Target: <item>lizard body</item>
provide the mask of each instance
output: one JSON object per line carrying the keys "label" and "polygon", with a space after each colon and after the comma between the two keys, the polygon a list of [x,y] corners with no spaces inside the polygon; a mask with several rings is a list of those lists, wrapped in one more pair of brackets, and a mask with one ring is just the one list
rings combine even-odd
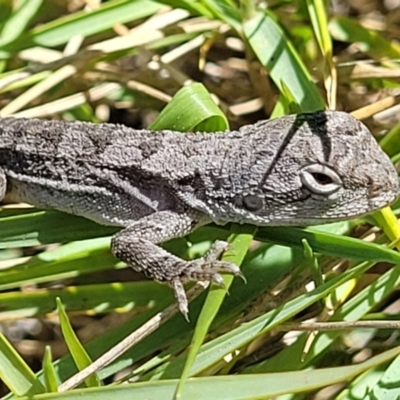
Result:
{"label": "lizard body", "polygon": [[158,244],[170,239],[186,235],[202,224],[234,222],[260,225],[308,225],[354,218],[385,207],[396,199],[399,190],[397,173],[366,127],[345,112],[322,111],[315,113],[293,115],[242,127],[240,130],[214,133],[182,133],[170,131],[135,130],[121,125],[5,118],[0,120],[0,199],[6,196],[14,201],[23,201],[41,208],[50,208],[86,217],[102,224],[119,226],[124,228],[114,236],[111,244],[113,253],[131,266],[155,279],[173,286],[182,313],[187,314],[187,302],[182,283],[188,280],[210,280],[221,283],[219,272],[240,273],[237,266],[216,259],[226,247],[221,241],[203,258],[187,262],[160,248]]}

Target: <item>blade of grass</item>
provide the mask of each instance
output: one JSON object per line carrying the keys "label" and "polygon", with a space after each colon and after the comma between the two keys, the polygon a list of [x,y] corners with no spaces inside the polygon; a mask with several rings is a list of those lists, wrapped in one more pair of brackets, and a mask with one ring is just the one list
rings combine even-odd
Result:
{"label": "blade of grass", "polygon": [[[56,298],[58,314],[59,315],[61,330],[69,350],[75,362],[78,369],[81,370],[90,365],[92,361],[73,330],[64,308],[60,299],[61,298]],[[89,387],[97,387],[101,386],[100,378],[95,374],[85,379],[85,384]]]}
{"label": "blade of grass", "polygon": [[[178,385],[174,394],[175,399],[181,398],[184,387],[190,375],[190,369],[193,364],[196,357],[208,331],[210,326],[218,312],[228,290],[234,278],[233,276],[224,276],[224,281],[225,287],[223,288],[213,286],[211,287],[196,323],[196,326],[190,346],[186,361]],[[230,245],[230,249],[223,256],[222,260],[233,263],[240,266],[245,256],[253,238],[256,228],[252,226],[239,227],[235,226],[232,228],[239,232],[232,233],[228,239]]]}
{"label": "blade of grass", "polygon": [[324,232],[319,231],[314,228],[308,228],[304,229],[296,228],[284,229],[286,228],[273,228],[263,227],[258,229],[255,238],[256,240],[267,241],[290,246],[302,247],[302,240],[306,239],[313,251],[338,256],[342,258],[350,258],[374,261],[384,261],[394,263],[400,263],[400,253],[371,242],[365,242],[359,239],[348,237],[344,237]]}
{"label": "blade of grass", "polygon": [[[207,400],[217,398],[221,400],[233,400],[274,398],[279,395],[301,393],[347,381],[369,370],[387,362],[399,355],[400,351],[400,345],[361,363],[342,367],[324,368],[302,371],[280,373],[225,376],[192,378],[187,384],[185,394],[185,399]],[[84,398],[88,400],[107,400],[114,397],[120,400],[149,400],[164,400],[172,397],[177,381],[176,379],[157,382],[141,382],[132,384],[85,389],[78,389],[65,393],[39,395],[34,398],[40,400],[66,399],[71,400],[78,400]],[[32,400],[25,397],[20,400]]]}
{"label": "blade of grass", "polygon": [[[13,10],[11,15],[6,20],[2,22],[1,27],[0,44],[0,48],[7,43],[11,42],[17,38],[26,31],[28,25],[30,21],[38,11],[42,4],[44,0],[25,0],[15,3],[17,8]],[[5,6],[1,5],[0,7],[2,8]]]}
{"label": "blade of grass", "polygon": [[[319,287],[308,293],[303,294],[281,306],[239,327],[234,329],[203,345],[190,371],[191,376],[196,375],[218,362],[227,355],[244,346],[259,336],[264,334],[280,324],[286,321],[308,307],[326,296],[338,287],[368,270],[374,264],[370,263],[362,263],[340,275],[333,278]],[[153,379],[160,378],[167,379],[179,377],[182,366],[185,359],[185,353],[170,363],[163,365],[158,374],[153,375]]]}
{"label": "blade of grass", "polygon": [[42,25],[31,30],[20,36],[17,40],[0,47],[0,50],[13,52],[14,53],[23,49],[34,46],[52,47],[61,45],[66,43],[78,33],[85,37],[110,29],[117,23],[131,22],[154,14],[162,8],[160,4],[147,0],[134,1],[130,0],[117,0],[104,3],[96,10],[89,12],[83,11],[71,14]]}
{"label": "blade of grass", "polygon": [[271,77],[282,94],[284,91],[282,83],[283,81],[303,111],[311,111],[320,110],[325,108],[324,102],[310,76],[307,70],[293,46],[285,35],[272,13],[267,10],[264,13],[258,13],[252,18],[243,23],[243,32],[252,49],[260,61],[270,73]]}
{"label": "blade of grass", "polygon": [[[374,214],[375,219],[379,225],[383,229],[385,233],[389,238],[389,239],[393,241],[400,238],[400,227],[396,217],[390,207],[387,207]],[[399,246],[396,247],[399,249]]]}
{"label": "blade of grass", "polygon": [[356,21],[347,17],[341,16],[331,19],[328,26],[331,34],[334,39],[345,42],[356,43],[361,43],[363,46],[363,50],[373,58],[380,59],[400,58],[400,45],[394,41],[390,41],[384,38],[383,36],[376,32],[366,28],[361,25]]}
{"label": "blade of grass", "polygon": [[228,129],[228,123],[225,116],[214,102],[206,88],[201,83],[196,83],[185,86],[178,91],[173,98],[161,112],[155,121],[151,124],[150,129],[155,130],[169,129],[184,132],[201,131],[208,132],[223,131]]}
{"label": "blade of grass", "polygon": [[46,392],[45,388],[22,358],[2,333],[0,331],[0,377],[3,382],[12,392],[16,396],[32,396],[35,394]]}
{"label": "blade of grass", "polygon": [[[315,360],[320,358],[335,342],[342,335],[342,331],[336,331],[334,332],[321,332],[317,334],[310,348],[305,357],[303,357],[303,351],[306,335],[304,334],[298,341],[275,356],[253,367],[248,368],[244,372],[249,373],[272,372],[299,369],[310,367]],[[356,294],[339,308],[331,317],[328,321],[357,321],[367,314],[392,293],[394,289],[400,284],[400,265],[388,271],[374,282],[366,287],[360,292]]]}
{"label": "blade of grass", "polygon": [[131,311],[137,309],[142,311],[148,308],[154,307],[159,303],[168,299],[171,304],[174,300],[172,290],[165,285],[161,285],[151,281],[139,281],[137,282],[122,282],[73,286],[68,286],[61,289],[37,289],[33,291],[23,292],[19,291],[0,293],[0,302],[1,306],[0,315],[0,321],[8,321],[25,318],[42,317],[55,312],[55,298],[62,297],[65,308],[70,312],[73,311],[92,315],[114,311],[121,312]]}
{"label": "blade of grass", "polygon": [[44,381],[46,388],[47,392],[57,392],[58,384],[57,377],[52,361],[51,347],[50,346],[46,346],[42,366],[44,374]]}
{"label": "blade of grass", "polygon": [[324,74],[324,82],[327,95],[327,102],[330,109],[336,109],[337,74],[335,66],[332,58],[333,56],[333,50],[332,43],[328,28],[327,12],[324,0],[307,0],[307,6],[313,30],[322,54],[324,59],[324,66],[323,70]]}
{"label": "blade of grass", "polygon": [[376,384],[369,391],[365,398],[373,400],[378,399],[400,399],[400,382],[399,378],[400,362],[400,358],[398,355],[395,360],[394,359]]}

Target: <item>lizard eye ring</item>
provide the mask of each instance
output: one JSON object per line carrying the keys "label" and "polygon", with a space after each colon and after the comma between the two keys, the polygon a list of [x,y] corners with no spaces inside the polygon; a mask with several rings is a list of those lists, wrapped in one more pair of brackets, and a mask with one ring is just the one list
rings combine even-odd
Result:
{"label": "lizard eye ring", "polygon": [[319,164],[312,164],[303,168],[300,172],[300,176],[302,184],[310,191],[315,194],[329,195],[337,191],[342,186],[342,182],[339,176],[330,168],[326,166]]}

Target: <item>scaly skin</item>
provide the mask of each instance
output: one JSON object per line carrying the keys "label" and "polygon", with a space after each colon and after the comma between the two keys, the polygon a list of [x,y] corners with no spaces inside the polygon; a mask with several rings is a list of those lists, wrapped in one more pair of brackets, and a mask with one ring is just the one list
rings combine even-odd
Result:
{"label": "scaly skin", "polygon": [[136,269],[159,281],[169,283],[174,289],[181,311],[187,316],[188,310],[186,297],[182,284],[189,280],[209,280],[221,283],[219,272],[239,274],[238,266],[217,260],[226,245],[219,242],[207,257],[191,261],[185,261],[163,250],[158,244],[170,239],[186,235],[199,226],[211,222],[221,223],[232,222],[277,226],[290,225],[309,225],[348,219],[367,214],[389,205],[396,199],[399,190],[397,173],[366,127],[351,116],[342,112],[322,111],[314,113],[293,115],[242,127],[239,131],[218,132],[213,134],[164,131],[135,130],[121,125],[5,118],[0,120],[0,199],[7,195],[12,200],[26,202],[41,208],[49,208],[83,216],[102,224],[121,226],[122,230],[112,238],[112,251],[116,256]]}

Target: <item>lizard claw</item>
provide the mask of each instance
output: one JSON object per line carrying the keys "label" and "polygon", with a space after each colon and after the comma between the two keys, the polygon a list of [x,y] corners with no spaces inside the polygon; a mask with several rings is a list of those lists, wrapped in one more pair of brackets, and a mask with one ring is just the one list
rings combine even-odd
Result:
{"label": "lizard claw", "polygon": [[191,322],[189,320],[189,316],[188,302],[185,290],[183,286],[182,281],[178,278],[174,278],[170,283],[171,287],[173,288],[176,300],[178,304],[179,310],[183,315],[187,322]]}
{"label": "lizard claw", "polygon": [[223,280],[221,275],[217,273],[216,273],[212,276],[211,281],[214,283],[218,286],[225,289],[226,287],[226,286]]}
{"label": "lizard claw", "polygon": [[218,260],[222,253],[229,248],[229,244],[223,241],[216,241],[212,246],[208,253],[204,257],[191,261],[183,261],[174,267],[176,274],[170,281],[170,284],[174,290],[176,299],[178,303],[180,311],[188,321],[188,301],[183,287],[183,283],[189,281],[206,281],[213,282],[219,286],[225,288],[224,282],[220,273],[226,273],[242,277],[240,278],[245,279],[238,266],[230,262]]}

